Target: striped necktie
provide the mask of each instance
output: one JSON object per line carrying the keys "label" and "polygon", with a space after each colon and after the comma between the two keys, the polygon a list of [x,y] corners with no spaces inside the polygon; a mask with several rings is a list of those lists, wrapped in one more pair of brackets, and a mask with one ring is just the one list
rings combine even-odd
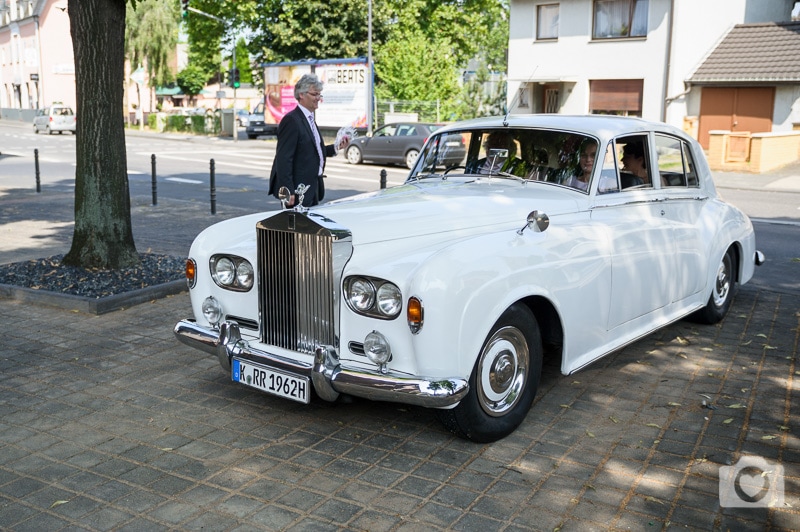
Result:
{"label": "striped necktie", "polygon": [[321,140],[318,129],[316,127],[313,114],[308,116],[308,118],[312,132],[314,137],[316,150],[318,154],[320,163],[318,175],[322,175],[323,163],[323,155],[321,147]]}

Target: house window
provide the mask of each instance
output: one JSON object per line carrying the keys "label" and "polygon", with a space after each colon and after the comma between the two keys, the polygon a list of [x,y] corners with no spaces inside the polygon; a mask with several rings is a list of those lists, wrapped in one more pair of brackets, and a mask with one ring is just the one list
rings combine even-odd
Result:
{"label": "house window", "polygon": [[605,114],[642,117],[643,79],[619,79],[617,80],[589,80],[590,95],[589,110],[591,114]]}
{"label": "house window", "polygon": [[647,32],[648,0],[594,0],[593,33],[593,39],[625,38],[646,36]]}
{"label": "house window", "polygon": [[519,89],[518,96],[518,102],[519,100],[518,108],[529,108],[529,101],[527,84]]}
{"label": "house window", "polygon": [[559,4],[546,4],[537,6],[537,29],[536,34],[537,40],[553,40],[558,38]]}

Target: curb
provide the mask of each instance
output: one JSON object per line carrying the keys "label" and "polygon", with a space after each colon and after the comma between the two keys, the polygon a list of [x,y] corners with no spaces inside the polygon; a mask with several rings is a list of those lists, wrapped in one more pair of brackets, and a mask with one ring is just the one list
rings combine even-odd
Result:
{"label": "curb", "polygon": [[36,304],[40,304],[67,310],[71,310],[96,315],[100,315],[183,292],[189,291],[185,280],[176,280],[170,282],[101,298],[93,298],[45,291],[5,284],[0,284],[0,299],[9,299]]}

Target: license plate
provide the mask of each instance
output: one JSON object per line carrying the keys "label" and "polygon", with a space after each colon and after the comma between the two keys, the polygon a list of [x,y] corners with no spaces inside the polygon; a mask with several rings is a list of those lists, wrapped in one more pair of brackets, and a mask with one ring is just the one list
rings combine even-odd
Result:
{"label": "license plate", "polygon": [[300,377],[274,370],[270,368],[247,361],[234,358],[232,366],[232,380],[239,383],[258,389],[262,391],[306,404],[310,403],[309,379],[305,377]]}
{"label": "license plate", "polygon": [[257,127],[252,129],[254,130],[252,131],[259,132],[260,132],[264,130],[263,128]]}

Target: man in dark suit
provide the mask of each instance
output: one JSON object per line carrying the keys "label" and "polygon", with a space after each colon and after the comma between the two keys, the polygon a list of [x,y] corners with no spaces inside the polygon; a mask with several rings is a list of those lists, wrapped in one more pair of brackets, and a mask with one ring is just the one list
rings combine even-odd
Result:
{"label": "man in dark suit", "polygon": [[318,128],[314,120],[314,112],[317,108],[322,97],[321,93],[323,84],[314,74],[304,74],[294,87],[294,95],[298,102],[298,106],[283,117],[278,127],[276,155],[273,164],[270,177],[269,194],[277,197],[280,187],[287,187],[292,194],[287,203],[288,208],[294,206],[297,200],[294,193],[299,184],[309,185],[309,189],[304,193],[303,206],[315,206],[323,199],[324,193],[323,173],[327,157],[336,155],[339,147],[324,144]]}

